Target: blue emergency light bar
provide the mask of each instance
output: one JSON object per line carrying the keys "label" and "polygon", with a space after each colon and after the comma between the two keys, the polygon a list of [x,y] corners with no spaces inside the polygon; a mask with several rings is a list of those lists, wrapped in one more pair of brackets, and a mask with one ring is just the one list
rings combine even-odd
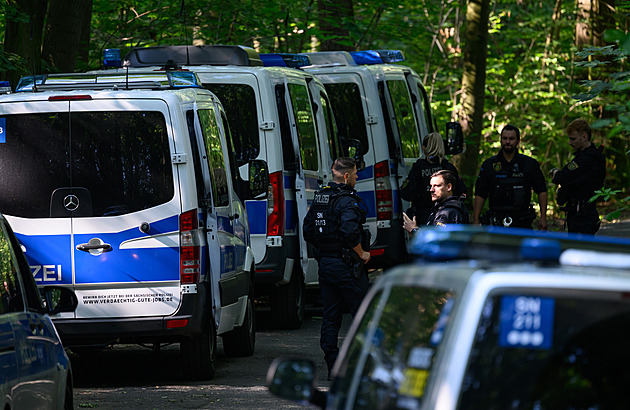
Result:
{"label": "blue emergency light bar", "polygon": [[311,65],[311,61],[307,55],[300,54],[282,53],[269,53],[265,54],[259,54],[260,58],[263,62],[264,66],[268,67],[275,66],[283,67],[298,68]]}
{"label": "blue emergency light bar", "polygon": [[414,235],[410,249],[410,253],[424,260],[444,261],[462,259],[487,260],[508,262],[529,261],[547,262],[552,261],[557,262],[563,252],[569,249],[576,250],[584,250],[610,253],[615,252],[630,255],[630,239],[615,237],[594,236],[560,232],[537,231],[528,229],[491,226],[476,226],[453,224],[438,228],[426,227],[422,228]]}
{"label": "blue emergency light bar", "polygon": [[355,51],[350,53],[355,62],[360,65],[369,65],[389,63],[401,62],[405,60],[402,51],[398,50],[366,50],[364,51]]}
{"label": "blue emergency light bar", "polygon": [[401,50],[376,50],[376,51],[384,62],[387,63],[393,63],[405,61],[405,58]]}
{"label": "blue emergency light bar", "polygon": [[202,88],[201,82],[196,74],[190,71],[167,71],[133,72],[132,73],[117,71],[118,72],[52,74],[21,77],[15,92],[62,90],[79,90],[83,89],[98,90],[115,89],[119,90],[130,89],[169,89],[192,88]]}
{"label": "blue emergency light bar", "polygon": [[0,81],[0,94],[7,94],[11,92],[11,89],[9,81]]}
{"label": "blue emergency light bar", "polygon": [[122,67],[122,63],[120,49],[104,49],[103,52],[103,67],[118,68]]}

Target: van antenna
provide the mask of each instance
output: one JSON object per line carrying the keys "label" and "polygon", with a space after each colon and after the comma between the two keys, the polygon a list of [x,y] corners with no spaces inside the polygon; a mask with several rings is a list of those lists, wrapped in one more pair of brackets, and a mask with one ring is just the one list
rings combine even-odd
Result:
{"label": "van antenna", "polygon": [[189,42],[187,32],[187,25],[185,9],[185,0],[182,0],[181,4],[180,13],[180,18],[183,14],[184,32],[185,36],[186,52],[186,57],[187,65],[190,65],[189,52]]}
{"label": "van antenna", "polygon": [[[35,48],[33,48],[32,64],[33,68],[32,74],[33,78],[33,85],[32,90],[33,92],[37,92],[36,79],[36,73],[35,52]],[[33,34],[33,24],[31,20],[30,27],[30,34],[29,39],[32,46]]]}

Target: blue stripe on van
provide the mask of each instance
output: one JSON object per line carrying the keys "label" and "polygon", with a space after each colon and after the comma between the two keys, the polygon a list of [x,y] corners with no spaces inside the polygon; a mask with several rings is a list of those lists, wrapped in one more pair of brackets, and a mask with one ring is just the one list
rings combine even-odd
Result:
{"label": "blue stripe on van", "polygon": [[368,209],[367,216],[368,218],[372,217],[376,217],[376,213],[375,192],[373,191],[361,191],[356,193],[359,195],[359,196],[365,203]]}
{"label": "blue stripe on van", "polygon": [[250,232],[250,234],[266,234],[267,230],[267,204],[266,200],[246,200],[245,205],[247,213]]}
{"label": "blue stripe on van", "polygon": [[17,238],[26,250],[25,255],[33,273],[36,281],[38,285],[61,284],[72,284],[71,241],[70,234],[60,235],[24,235],[16,232]]}
{"label": "blue stripe on van", "polygon": [[295,230],[297,226],[297,221],[298,217],[297,210],[297,204],[295,200],[285,200],[285,231]]}
{"label": "blue stripe on van", "polygon": [[399,190],[395,189],[392,190],[393,207],[393,211],[394,215],[399,214],[400,214],[401,210],[401,204],[399,196]]}
{"label": "blue stripe on van", "polygon": [[358,181],[367,179],[371,179],[374,178],[374,168],[373,166],[369,166],[357,172],[357,179]]}
{"label": "blue stripe on van", "polygon": [[283,179],[284,189],[294,190],[295,188],[295,176],[290,176],[284,175]]}

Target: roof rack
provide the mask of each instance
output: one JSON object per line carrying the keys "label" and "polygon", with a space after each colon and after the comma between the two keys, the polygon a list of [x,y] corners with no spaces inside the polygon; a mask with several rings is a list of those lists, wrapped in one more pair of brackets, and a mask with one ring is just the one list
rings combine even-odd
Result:
{"label": "roof rack", "polygon": [[[615,253],[626,254],[630,259],[630,239],[614,237],[605,237],[559,232],[538,231],[527,229],[498,227],[492,226],[476,226],[451,224],[440,228],[423,228],[414,236],[409,252],[423,260],[439,260],[474,259],[478,260],[508,262],[528,261],[551,262],[558,263],[562,253],[568,250],[590,251],[610,254]],[[598,266],[605,266],[605,257],[599,256]]]}
{"label": "roof rack", "polygon": [[139,48],[132,49],[125,57],[123,62],[123,66],[128,67],[141,67],[174,65],[181,66],[185,65],[188,66],[209,65],[220,66],[232,65],[241,66],[264,66],[257,52],[252,48],[243,46],[225,45],[202,45],[200,46],[162,46]]}
{"label": "roof rack", "polygon": [[275,66],[295,68],[310,66],[311,62],[309,56],[302,54],[280,53],[268,53],[266,54],[260,54],[260,58],[266,67]]}
{"label": "roof rack", "polygon": [[192,88],[201,88],[201,82],[195,73],[188,71],[159,71],[123,73],[119,72],[113,72],[54,74],[21,77],[15,92],[61,90],[61,91],[90,89],[91,90],[121,89],[125,90],[132,89],[169,89]]}

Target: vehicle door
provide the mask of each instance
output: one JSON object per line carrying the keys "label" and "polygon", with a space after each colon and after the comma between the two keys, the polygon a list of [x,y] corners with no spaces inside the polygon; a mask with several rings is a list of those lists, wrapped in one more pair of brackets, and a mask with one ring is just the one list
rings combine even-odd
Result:
{"label": "vehicle door", "polygon": [[0,331],[2,335],[0,343],[4,348],[0,351],[0,362],[3,366],[0,377],[0,383],[12,397],[13,408],[53,408],[56,404],[57,383],[59,382],[59,370],[57,353],[61,351],[60,344],[50,319],[41,313],[41,302],[32,278],[25,276],[32,274],[27,266],[20,266],[19,260],[16,254],[18,245],[11,237],[4,221],[0,220]]}
{"label": "vehicle door", "polygon": [[286,85],[288,92],[285,96],[289,118],[291,122],[291,132],[296,158],[299,158],[299,164],[296,171],[295,189],[298,223],[298,239],[300,243],[300,254],[302,269],[306,276],[312,276],[308,274],[316,270],[316,264],[314,260],[309,261],[307,247],[302,232],[304,218],[308,210],[308,201],[312,201],[315,193],[323,185],[323,179],[320,175],[321,164],[319,154],[318,140],[316,132],[315,120],[311,103],[311,98],[306,84],[299,82],[291,82],[287,80]]}
{"label": "vehicle door", "polygon": [[72,222],[72,241],[73,281],[79,301],[75,314],[77,318],[163,316],[174,313],[180,304],[180,253],[172,251],[179,248],[179,218],[181,207],[178,172],[170,154],[177,152],[169,107],[163,99],[87,99],[70,101],[69,157],[70,183],[53,191],[51,199],[51,215]]}
{"label": "vehicle door", "polygon": [[323,186],[327,185],[332,179],[331,167],[336,158],[348,156],[342,146],[335,120],[331,104],[323,84],[317,80],[312,80],[308,82],[315,114],[317,127],[318,143],[320,150],[319,154],[320,162],[320,174],[323,179]]}
{"label": "vehicle door", "polygon": [[[234,222],[235,217],[232,206],[233,200],[230,170],[226,161],[227,156],[226,147],[222,138],[215,105],[208,102],[200,102],[196,107],[195,126],[199,151],[202,158],[201,165],[204,178],[204,191],[210,194],[211,202],[205,206],[207,230],[206,236],[208,245],[209,262],[212,280],[211,290],[213,294],[214,306],[221,306],[225,303],[221,298],[219,283],[234,276],[236,272]],[[215,316],[218,334],[222,332],[220,312],[216,311]]]}

